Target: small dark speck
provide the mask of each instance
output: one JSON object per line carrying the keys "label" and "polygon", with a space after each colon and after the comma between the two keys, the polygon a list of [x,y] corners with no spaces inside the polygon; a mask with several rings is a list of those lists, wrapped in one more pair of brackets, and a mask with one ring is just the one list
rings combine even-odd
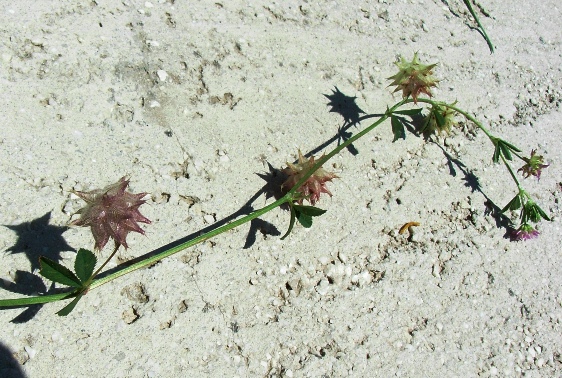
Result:
{"label": "small dark speck", "polygon": [[97,24],[101,27],[103,27],[102,23],[100,22]]}
{"label": "small dark speck", "polygon": [[164,132],[166,136],[171,137],[173,136],[173,132],[171,130],[167,130]]}

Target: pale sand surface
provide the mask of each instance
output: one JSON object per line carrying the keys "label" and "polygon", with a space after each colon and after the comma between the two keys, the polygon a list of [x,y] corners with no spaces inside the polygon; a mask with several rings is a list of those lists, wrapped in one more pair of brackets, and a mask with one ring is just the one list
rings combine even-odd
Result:
{"label": "pale sand surface", "polygon": [[[555,221],[540,223],[540,238],[526,242],[510,242],[499,219],[487,213],[487,203],[503,207],[516,193],[505,167],[491,163],[493,148],[482,132],[465,122],[449,136],[430,142],[411,133],[393,144],[389,122],[354,144],[357,154],[344,150],[329,165],[341,178],[328,185],[334,198],[323,198],[317,205],[329,211],[308,230],[298,226],[287,240],[279,240],[288,223],[288,212],[278,209],[249,224],[90,292],[66,319],[55,314],[64,304],[0,311],[2,375],[22,377],[562,377],[562,236],[560,225],[562,130],[562,7],[558,0],[516,1],[482,0],[480,16],[498,50],[491,55],[482,37],[474,29],[462,1],[224,1],[0,0],[0,80],[2,91],[0,151],[0,277],[5,285],[29,295],[49,287],[37,274],[39,254],[72,266],[77,248],[94,246],[90,231],[84,228],[64,228],[82,202],[69,191],[99,188],[130,174],[132,192],[148,192],[151,198],[141,211],[153,222],[144,235],[130,235],[130,246],[110,266],[142,255],[236,215],[272,202],[260,191],[266,182],[259,176],[296,158],[297,149],[319,155],[337,145],[338,128],[362,116],[381,113],[400,98],[386,87],[399,54],[409,59],[417,52],[423,62],[440,62],[434,73],[441,81],[434,95],[477,115],[493,133],[519,145],[527,156],[534,147],[552,163],[538,183],[533,177],[522,182]],[[410,240],[396,231],[409,220],[421,223]],[[346,130],[352,134],[369,125],[372,118]],[[1,289],[0,299],[17,295]],[[331,109],[328,96],[339,105]]]}

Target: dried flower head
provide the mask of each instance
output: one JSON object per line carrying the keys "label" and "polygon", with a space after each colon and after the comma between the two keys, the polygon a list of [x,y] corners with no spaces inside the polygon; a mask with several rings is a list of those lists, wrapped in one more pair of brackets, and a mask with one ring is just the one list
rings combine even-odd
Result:
{"label": "dried flower head", "polygon": [[544,164],[544,160],[543,156],[535,155],[536,151],[534,148],[531,152],[531,156],[528,158],[523,157],[522,159],[527,163],[517,171],[523,171],[523,175],[527,178],[532,175],[532,176],[536,176],[539,181],[542,169],[547,168],[550,164]]}
{"label": "dried flower head", "polygon": [[[326,188],[326,183],[337,177],[333,172],[329,172],[320,167],[296,190],[302,197],[297,199],[297,203],[302,205],[303,199],[307,199],[313,206],[319,199],[321,194],[325,193],[332,197],[331,192]],[[304,157],[299,149],[298,154],[299,154],[298,163],[295,164],[287,163],[288,167],[281,171],[288,176],[287,180],[281,185],[284,190],[291,190],[302,177],[316,164],[314,156],[310,157],[307,161]]]}
{"label": "dried flower head", "polygon": [[403,99],[411,95],[415,103],[417,103],[417,98],[422,92],[430,97],[432,96],[430,89],[432,87],[436,87],[438,80],[432,76],[433,71],[432,71],[436,64],[424,65],[420,63],[417,57],[417,53],[415,53],[411,62],[406,61],[402,56],[399,62],[394,63],[399,69],[398,73],[388,78],[388,79],[394,81],[388,86],[396,86],[395,92],[402,90]]}
{"label": "dried flower head", "polygon": [[132,231],[144,234],[144,230],[139,226],[137,222],[141,222],[149,224],[150,220],[143,216],[139,211],[139,207],[147,201],[141,199],[147,195],[143,193],[134,194],[126,191],[129,181],[126,177],[122,177],[119,181],[104,188],[87,192],[73,192],[88,204],[84,207],[76,212],[81,215],[79,219],[73,221],[70,225],[85,226],[90,226],[95,242],[95,249],[99,251],[104,248],[110,237],[114,239],[116,246],[122,245],[128,249],[126,238],[129,232]]}
{"label": "dried flower head", "polygon": [[526,223],[524,223],[516,230],[514,230],[511,236],[511,239],[515,241],[520,241],[529,240],[538,237],[539,233],[535,228],[530,225]]}
{"label": "dried flower head", "polygon": [[[444,105],[434,104],[431,109],[429,114],[425,118],[425,120],[421,130],[424,134],[429,135],[436,133],[440,134],[444,132],[448,134],[453,126],[457,125],[457,121],[455,119],[457,112],[449,107]],[[456,103],[449,104],[453,107]]]}

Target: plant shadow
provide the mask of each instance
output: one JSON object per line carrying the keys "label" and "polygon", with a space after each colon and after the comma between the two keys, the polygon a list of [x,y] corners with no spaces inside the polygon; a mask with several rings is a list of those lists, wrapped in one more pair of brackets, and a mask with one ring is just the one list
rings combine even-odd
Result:
{"label": "plant shadow", "polygon": [[51,212],[47,212],[46,214],[29,222],[21,223],[17,225],[3,225],[17,234],[17,239],[15,244],[6,250],[12,254],[24,253],[27,257],[31,265],[31,271],[39,270],[39,257],[44,256],[56,261],[60,260],[60,253],[64,251],[71,251],[76,252],[76,250],[67,244],[66,240],[61,235],[68,230],[68,226],[58,226],[49,224],[51,217]]}
{"label": "plant shadow", "polygon": [[21,366],[19,362],[14,358],[13,352],[9,350],[9,348],[0,342],[0,376],[3,378],[25,378],[26,376],[20,366]]}
{"label": "plant shadow", "polygon": [[[46,214],[29,222],[21,223],[17,225],[3,225],[17,234],[17,239],[14,245],[6,250],[10,254],[24,253],[31,264],[30,272],[17,270],[14,278],[14,282],[10,282],[6,280],[0,280],[0,288],[22,295],[52,294],[56,291],[52,285],[48,290],[41,277],[32,273],[40,269],[39,260],[39,256],[44,256],[56,261],[60,261],[60,253],[64,251],[77,251],[69,245],[61,235],[69,228],[65,226],[50,225],[51,212],[47,212]],[[37,304],[28,307],[11,321],[14,323],[24,323],[30,320],[36,315],[43,305]],[[18,306],[8,308],[18,308]]]}
{"label": "plant shadow", "polygon": [[410,133],[418,137],[423,137],[426,142],[436,145],[442,152],[447,161],[449,173],[452,177],[458,176],[457,169],[464,175],[465,187],[469,187],[472,193],[479,192],[485,199],[484,204],[486,208],[484,215],[491,216],[495,221],[496,227],[505,229],[504,238],[511,238],[514,230],[510,219],[502,212],[500,207],[495,204],[483,190],[480,184],[479,179],[460,159],[454,157],[449,153],[445,149],[442,145],[435,141],[433,135],[426,133],[422,131],[424,123],[424,117],[419,113],[410,117],[411,121],[401,117],[401,120]]}

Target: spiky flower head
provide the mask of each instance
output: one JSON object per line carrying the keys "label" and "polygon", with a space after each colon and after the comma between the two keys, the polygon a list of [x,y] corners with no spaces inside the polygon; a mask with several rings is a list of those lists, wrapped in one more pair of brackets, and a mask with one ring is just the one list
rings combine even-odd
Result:
{"label": "spiky flower head", "polygon": [[416,104],[418,96],[422,93],[432,97],[430,89],[432,87],[436,87],[438,80],[432,76],[433,72],[432,70],[437,64],[424,65],[419,62],[416,52],[411,62],[409,62],[402,57],[401,57],[399,62],[395,62],[395,64],[399,69],[398,73],[386,79],[393,80],[393,82],[388,86],[396,86],[394,92],[402,90],[403,99],[411,95]]}
{"label": "spiky flower head", "polygon": [[[449,107],[445,105],[433,104],[429,114],[425,118],[425,120],[421,130],[424,134],[429,135],[436,133],[440,134],[444,132],[448,134],[453,126],[457,125],[457,121],[455,119],[457,112]],[[455,102],[449,105],[453,106],[457,103]]]}
{"label": "spiky flower head", "polygon": [[[302,205],[304,199],[307,199],[313,206],[319,199],[321,194],[325,193],[332,197],[331,192],[326,188],[326,183],[337,177],[334,173],[327,171],[320,167],[295,191],[300,195],[295,202]],[[282,185],[283,190],[291,190],[304,175],[309,172],[316,163],[314,156],[312,156],[308,159],[305,158],[299,149],[298,154],[298,163],[294,164],[287,162],[288,167],[281,171],[289,177],[286,180]]]}
{"label": "spiky flower head", "polygon": [[523,157],[522,159],[527,163],[517,171],[522,171],[525,178],[527,178],[532,175],[532,176],[536,176],[539,181],[542,169],[547,168],[550,164],[544,164],[544,160],[543,156],[536,155],[536,150],[533,149],[531,152],[531,156],[528,158]]}
{"label": "spiky flower head", "polygon": [[71,225],[82,226],[90,226],[95,242],[95,248],[98,252],[105,246],[110,238],[114,239],[116,247],[122,245],[126,248],[128,247],[126,240],[128,233],[132,231],[140,233],[144,235],[144,231],[137,222],[148,223],[152,222],[139,212],[139,207],[147,201],[141,199],[147,195],[143,193],[134,194],[126,191],[130,181],[125,176],[115,183],[107,186],[103,189],[99,189],[88,192],[83,192],[75,191],[74,193],[86,202],[86,206],[82,209],[78,210],[76,214],[80,214],[80,218],[70,223]]}
{"label": "spiky flower head", "polygon": [[511,236],[511,239],[515,241],[520,241],[529,240],[538,237],[539,233],[535,228],[530,225],[526,223],[524,223],[516,230],[514,230]]}

